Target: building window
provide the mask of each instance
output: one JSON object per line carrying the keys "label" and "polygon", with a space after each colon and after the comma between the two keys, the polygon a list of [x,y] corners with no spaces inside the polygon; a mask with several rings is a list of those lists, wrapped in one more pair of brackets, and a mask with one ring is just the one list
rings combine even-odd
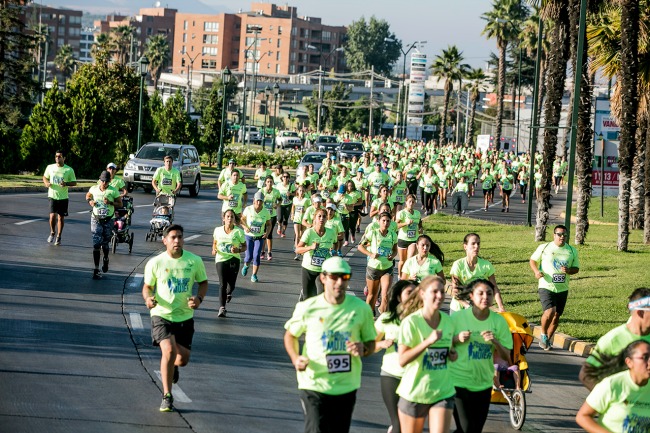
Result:
{"label": "building window", "polygon": [[61,15],[63,14],[59,15],[58,20],[59,24],[65,24],[66,20],[66,19],[65,15]]}
{"label": "building window", "polygon": [[218,35],[210,35],[204,34],[203,37],[203,43],[206,44],[218,44]]}
{"label": "building window", "polygon": [[271,67],[271,63],[267,63],[267,69],[270,69]]}
{"label": "building window", "polygon": [[153,29],[150,27],[148,27],[147,30],[147,35],[152,35],[153,33]]}
{"label": "building window", "polygon": [[269,25],[269,30],[273,31],[271,30],[273,30],[273,25]]}
{"label": "building window", "polygon": [[280,64],[276,64],[276,69],[275,73],[278,74],[280,74]]}
{"label": "building window", "polygon": [[298,41],[296,39],[292,39],[291,42],[291,46],[293,49],[297,49],[298,45]]}
{"label": "building window", "polygon": [[280,51],[277,51],[276,54],[276,61],[280,61],[281,59],[281,55]]}
{"label": "building window", "polygon": [[298,32],[298,28],[297,27],[293,27],[291,30],[291,35],[293,36],[297,36]]}
{"label": "building window", "polygon": [[216,69],[216,60],[202,60],[201,68],[204,69]]}
{"label": "building window", "polygon": [[282,26],[278,26],[278,31],[277,29],[278,33],[276,34],[281,35],[282,35]]}
{"label": "building window", "polygon": [[186,51],[186,47],[187,46],[183,45],[181,50],[181,54],[182,53],[184,54]]}
{"label": "building window", "polygon": [[183,69],[186,65],[186,60],[187,59],[183,58],[181,60],[181,67],[183,67]]}
{"label": "building window", "polygon": [[204,47],[206,46],[202,47],[202,53],[203,55],[207,55],[216,56],[217,54],[217,47]]}
{"label": "building window", "polygon": [[322,34],[322,39],[327,41],[331,40],[331,32],[327,31],[323,31]]}
{"label": "building window", "polygon": [[295,52],[291,52],[290,55],[290,60],[291,62],[295,62],[296,60],[297,53]]}
{"label": "building window", "polygon": [[219,30],[219,23],[217,22],[204,22],[204,31],[209,32],[218,32]]}
{"label": "building window", "polygon": [[188,21],[186,20],[184,20],[183,26],[183,30],[187,30],[188,28]]}
{"label": "building window", "polygon": [[273,40],[272,38],[268,38],[268,42],[270,46],[271,44],[272,46]]}
{"label": "building window", "polygon": [[182,42],[185,43],[187,42],[187,34],[185,33],[183,33],[182,38]]}
{"label": "building window", "polygon": [[57,43],[57,47],[59,47],[59,48],[64,45],[65,45],[65,41],[64,38],[58,38]]}
{"label": "building window", "polygon": [[281,41],[278,37],[277,44],[277,48],[280,48],[281,46]]}
{"label": "building window", "polygon": [[289,73],[291,74],[295,74],[296,72],[296,66],[293,64],[289,66]]}

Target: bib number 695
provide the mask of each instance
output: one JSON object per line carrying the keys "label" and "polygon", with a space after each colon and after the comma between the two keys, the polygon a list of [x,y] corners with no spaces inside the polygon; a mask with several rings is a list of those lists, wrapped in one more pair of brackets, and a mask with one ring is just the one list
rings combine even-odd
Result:
{"label": "bib number 695", "polygon": [[327,368],[329,373],[334,373],[351,372],[351,354],[343,354],[341,355],[326,355]]}

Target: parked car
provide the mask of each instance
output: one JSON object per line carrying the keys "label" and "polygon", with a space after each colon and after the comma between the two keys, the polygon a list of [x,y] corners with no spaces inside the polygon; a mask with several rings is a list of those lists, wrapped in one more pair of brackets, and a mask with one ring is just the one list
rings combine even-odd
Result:
{"label": "parked car", "polygon": [[238,141],[242,143],[246,142],[251,143],[261,144],[262,139],[261,134],[259,130],[256,126],[246,126],[246,135],[244,138],[244,129],[240,129],[238,135]]}
{"label": "parked car", "polygon": [[194,145],[172,144],[152,142],[141,147],[137,154],[131,154],[124,168],[123,179],[129,192],[139,185],[144,191],[149,193],[153,190],[152,181],[156,169],[164,165],[163,158],[169,154],[173,160],[173,166],[179,170],[182,176],[182,187],[188,189],[190,196],[194,197],[199,194],[201,183],[201,171],[199,154]]}
{"label": "parked car", "polygon": [[275,143],[276,147],[283,149],[288,148],[301,148],[303,144],[302,140],[296,131],[280,131],[275,139]]}
{"label": "parked car", "polygon": [[340,144],[338,141],[338,137],[334,135],[320,135],[316,140],[314,144],[315,149],[316,149],[320,152],[325,152],[329,151],[336,152]]}
{"label": "parked car", "polygon": [[313,163],[315,172],[319,171],[322,165],[322,161],[328,156],[325,152],[308,152],[303,156],[298,165],[298,169],[308,166]]}
{"label": "parked car", "polygon": [[364,153],[364,147],[362,143],[356,142],[345,142],[340,145],[338,152],[337,159],[340,160],[344,155],[351,160],[354,155],[360,160]]}

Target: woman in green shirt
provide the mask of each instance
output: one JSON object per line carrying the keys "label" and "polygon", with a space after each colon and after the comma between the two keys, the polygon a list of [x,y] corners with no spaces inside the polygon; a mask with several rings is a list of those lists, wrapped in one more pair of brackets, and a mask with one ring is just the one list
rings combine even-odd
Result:
{"label": "woman in green shirt", "polygon": [[364,235],[358,246],[358,250],[363,254],[368,256],[368,260],[366,272],[366,284],[368,291],[366,301],[374,311],[381,287],[381,299],[380,312],[385,311],[387,302],[387,293],[392,282],[393,264],[393,260],[397,254],[397,234],[389,229],[390,224],[392,220],[390,213],[386,212],[379,215],[379,228],[368,232]]}
{"label": "woman in green shirt", "polygon": [[400,423],[398,415],[398,396],[396,392],[404,371],[403,367],[399,365],[398,346],[398,338],[400,323],[405,317],[405,304],[416,287],[415,281],[401,280],[389,289],[387,310],[374,322],[377,333],[375,348],[375,354],[384,349],[385,351],[382,361],[380,376],[381,393],[391,420],[391,433],[400,433]]}
{"label": "woman in green shirt", "polygon": [[215,255],[215,264],[220,284],[220,305],[218,317],[226,317],[226,303],[230,303],[235,286],[241,262],[240,253],[246,251],[246,242],[243,229],[235,225],[236,219],[235,213],[232,209],[228,209],[224,214],[224,226],[215,228],[213,235],[212,255]]}
{"label": "woman in green shirt", "polygon": [[286,237],[286,230],[290,219],[293,196],[296,190],[296,185],[290,182],[290,174],[286,172],[282,174],[280,183],[276,184],[276,188],[280,193],[281,201],[279,211],[277,234],[282,238]]}
{"label": "woman in green shirt", "polygon": [[[304,229],[302,222],[304,211],[308,208],[311,203],[310,199],[305,196],[305,186],[299,185],[296,191],[296,196],[293,197],[291,211],[291,216],[294,226],[294,250],[298,245]],[[300,255],[296,253],[294,260],[299,261]]]}
{"label": "woman in green shirt", "polygon": [[419,282],[429,275],[437,275],[445,281],[445,277],[442,266],[444,265],[444,254],[436,243],[426,234],[421,234],[417,240],[416,245],[417,253],[406,261],[402,269],[401,275],[401,279],[412,280]]}
{"label": "woman in green shirt", "polygon": [[303,254],[302,269],[302,288],[300,297],[300,301],[317,295],[317,291],[320,293],[323,289],[319,276],[322,270],[322,265],[325,260],[331,256],[331,252],[337,239],[337,235],[334,230],[325,227],[327,216],[326,210],[322,208],[317,208],[313,217],[313,226],[305,230],[296,249],[296,254]]}
{"label": "woman in green shirt", "polygon": [[406,199],[405,208],[400,211],[396,216],[395,220],[398,228],[398,255],[399,259],[398,268],[398,275],[401,275],[402,268],[407,259],[415,255],[416,251],[415,243],[419,234],[423,234],[423,226],[420,212],[414,209],[416,197],[412,194],[409,194]]}

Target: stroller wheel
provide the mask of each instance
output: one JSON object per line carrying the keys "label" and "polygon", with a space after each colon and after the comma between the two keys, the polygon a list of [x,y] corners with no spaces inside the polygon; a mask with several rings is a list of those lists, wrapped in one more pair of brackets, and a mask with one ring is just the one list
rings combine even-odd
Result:
{"label": "stroller wheel", "polygon": [[512,392],[511,398],[512,402],[510,409],[510,419],[512,427],[517,430],[521,430],[525,420],[526,412],[526,406],[525,397],[524,393],[520,390],[516,390]]}
{"label": "stroller wheel", "polygon": [[115,234],[114,234],[111,240],[111,249],[113,254],[115,254],[117,245],[118,243],[118,236]]}

